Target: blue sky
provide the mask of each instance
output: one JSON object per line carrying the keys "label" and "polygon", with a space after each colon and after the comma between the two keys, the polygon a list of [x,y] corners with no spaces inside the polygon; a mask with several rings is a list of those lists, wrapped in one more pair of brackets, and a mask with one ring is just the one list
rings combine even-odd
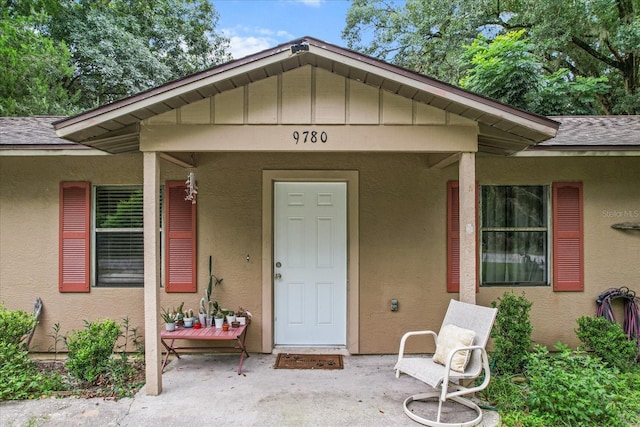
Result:
{"label": "blue sky", "polygon": [[211,0],[219,14],[220,19],[216,29],[226,35],[231,41],[231,51],[235,59],[254,53],[303,36],[310,36],[340,46],[346,47],[346,43],[341,38],[341,32],[345,25],[346,13],[352,3],[348,0]]}

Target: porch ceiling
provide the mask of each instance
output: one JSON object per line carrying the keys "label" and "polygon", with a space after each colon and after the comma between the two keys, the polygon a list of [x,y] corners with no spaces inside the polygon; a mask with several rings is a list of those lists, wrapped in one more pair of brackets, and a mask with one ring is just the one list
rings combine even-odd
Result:
{"label": "porch ceiling", "polygon": [[[402,68],[309,37],[305,37],[207,70],[78,115],[58,121],[54,126],[59,137],[112,153],[134,152],[139,150],[139,123],[145,119],[244,85],[286,72],[299,67],[310,65],[370,85],[478,122],[480,131],[478,143],[480,152],[508,155],[554,137],[560,124],[545,117],[526,112]],[[308,51],[304,50],[292,54],[292,46],[308,46]]]}

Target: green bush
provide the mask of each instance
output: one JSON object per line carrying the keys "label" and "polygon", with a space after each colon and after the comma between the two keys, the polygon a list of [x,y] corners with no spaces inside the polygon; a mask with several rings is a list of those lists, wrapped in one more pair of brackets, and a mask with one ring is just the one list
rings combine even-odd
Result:
{"label": "green bush", "polygon": [[517,374],[523,372],[526,362],[526,358],[531,345],[531,338],[532,328],[529,317],[529,313],[532,303],[525,298],[524,294],[518,298],[513,292],[505,292],[502,298],[492,302],[492,307],[497,307],[498,311],[491,335],[494,340],[492,357],[493,371],[499,374]]}
{"label": "green bush", "polygon": [[27,350],[22,342],[23,338],[35,324],[34,316],[20,310],[8,310],[0,304],[0,354],[0,401],[34,398],[52,391],[62,389],[62,380],[60,375],[53,373],[41,372],[29,358]]}
{"label": "green bush", "polygon": [[638,349],[636,341],[629,341],[621,326],[618,323],[609,321],[603,317],[583,316],[577,319],[578,327],[575,331],[578,338],[582,341],[584,350],[592,351],[596,356],[600,358],[608,365],[619,369],[624,372],[629,371],[636,363],[638,353]]}
{"label": "green bush", "polygon": [[0,341],[9,343],[20,344],[23,339],[31,330],[34,326],[36,321],[34,316],[21,310],[8,310],[0,303],[0,331],[3,331],[0,335]]}
{"label": "green bush", "polygon": [[552,356],[545,347],[537,346],[528,358],[527,370],[529,394],[527,402],[530,413],[535,419],[544,420],[544,425],[617,426],[626,426],[638,416],[633,412],[638,406],[637,402],[629,402],[628,396],[629,390],[624,380],[619,379],[617,370],[609,368],[598,359],[585,354],[572,352],[565,346],[559,344],[555,347],[560,351]]}
{"label": "green bush", "polygon": [[40,371],[33,362],[29,359],[27,351],[23,350],[18,344],[0,341],[0,401],[7,400],[11,400],[30,399],[49,394],[53,391],[64,390],[63,379],[58,373],[54,372]]}
{"label": "green bush", "polygon": [[120,334],[120,325],[116,324],[113,320],[105,319],[104,321],[92,323],[85,321],[85,329],[78,331],[72,331],[65,339],[68,350],[68,359],[66,365],[67,369],[76,377],[82,381],[95,382],[100,375],[108,371],[110,360],[114,350],[114,346]]}

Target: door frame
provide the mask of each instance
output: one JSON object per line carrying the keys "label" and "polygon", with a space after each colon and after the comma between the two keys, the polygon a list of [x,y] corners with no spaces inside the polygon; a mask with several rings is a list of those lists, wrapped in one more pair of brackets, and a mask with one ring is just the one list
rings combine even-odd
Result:
{"label": "door frame", "polygon": [[263,170],[262,177],[263,188],[262,195],[262,346],[262,353],[272,353],[274,346],[274,261],[274,182],[346,182],[347,186],[347,336],[347,350],[352,354],[359,354],[359,208],[358,204],[359,196],[359,176],[358,171],[338,170]]}

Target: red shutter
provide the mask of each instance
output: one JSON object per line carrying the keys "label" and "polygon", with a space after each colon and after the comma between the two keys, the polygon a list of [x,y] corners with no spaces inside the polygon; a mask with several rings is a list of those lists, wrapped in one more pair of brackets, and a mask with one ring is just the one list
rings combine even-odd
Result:
{"label": "red shutter", "polygon": [[447,292],[459,292],[460,282],[460,249],[459,226],[459,185],[457,181],[451,181],[447,183]]}
{"label": "red shutter", "polygon": [[60,182],[59,209],[59,292],[90,292],[90,262],[90,182]]}
{"label": "red shutter", "polygon": [[[458,181],[451,181],[447,183],[447,291],[452,293],[459,292],[460,282],[460,238],[459,217],[460,213],[459,204],[459,185]],[[479,265],[477,260],[476,265],[476,292],[479,292],[479,285],[480,281],[479,272]],[[479,191],[479,187],[476,182],[476,209],[478,209]],[[476,240],[478,236],[478,215],[477,214],[475,220]],[[476,259],[479,251],[479,242],[476,242]]]}
{"label": "red shutter", "polygon": [[583,224],[582,183],[553,183],[553,276],[553,291],[584,291],[583,255]]}
{"label": "red shutter", "polygon": [[196,292],[196,205],[191,202],[185,200],[186,187],[183,181],[167,181],[165,188],[165,284],[166,292]]}

